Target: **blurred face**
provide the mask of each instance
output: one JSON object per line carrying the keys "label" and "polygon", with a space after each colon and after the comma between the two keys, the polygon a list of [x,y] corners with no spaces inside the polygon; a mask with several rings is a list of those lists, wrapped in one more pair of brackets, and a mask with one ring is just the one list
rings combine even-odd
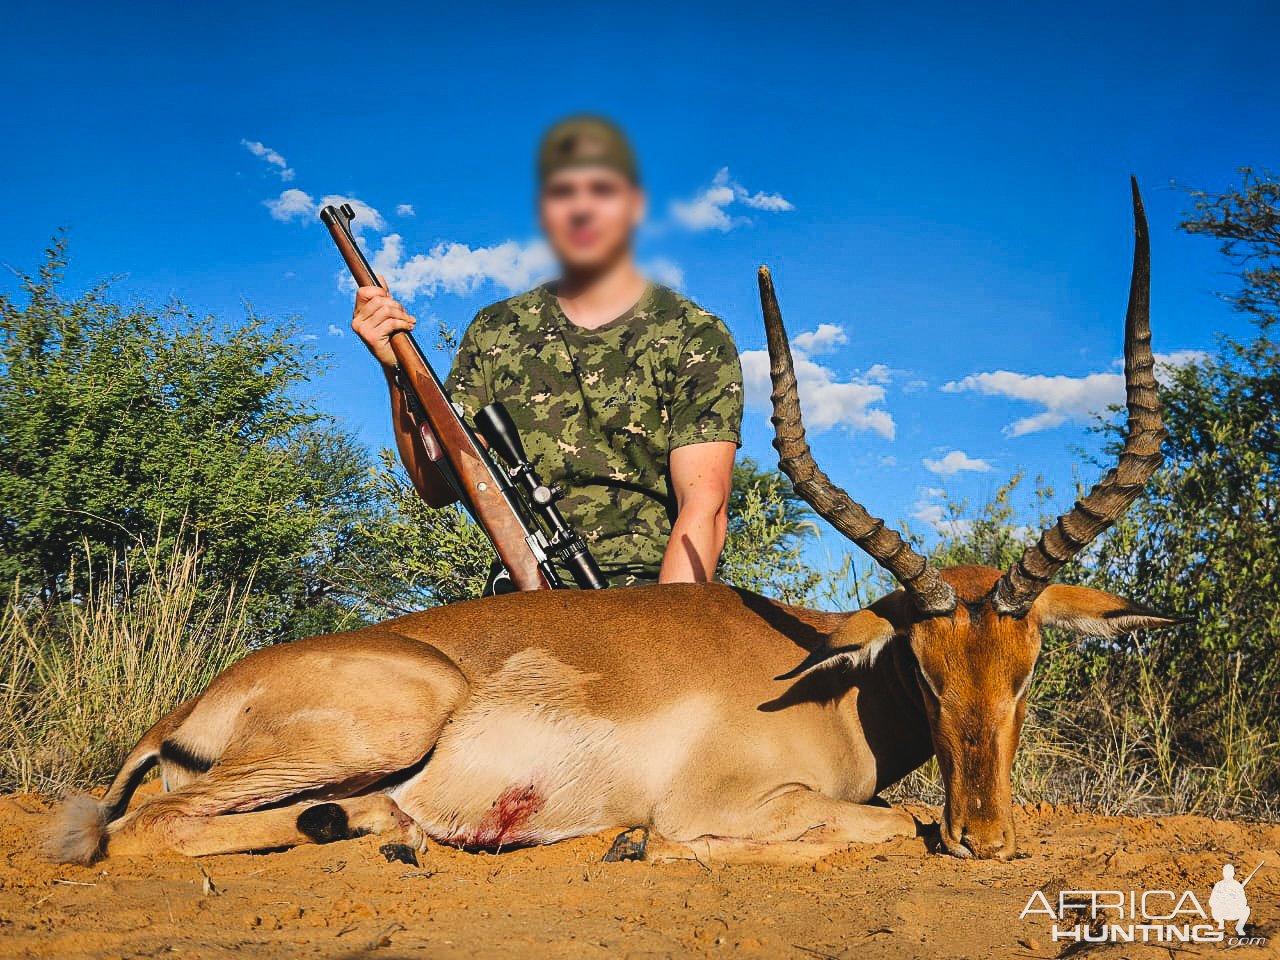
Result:
{"label": "blurred face", "polygon": [[559,171],[548,178],[541,188],[539,199],[539,214],[541,229],[565,273],[587,274],[597,273],[615,264],[630,254],[633,232],[643,219],[645,210],[644,192],[621,174],[605,167],[583,167]]}

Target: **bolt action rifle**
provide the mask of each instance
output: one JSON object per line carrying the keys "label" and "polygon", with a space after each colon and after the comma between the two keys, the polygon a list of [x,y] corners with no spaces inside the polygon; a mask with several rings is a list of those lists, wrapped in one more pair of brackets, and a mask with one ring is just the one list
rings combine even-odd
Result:
{"label": "bolt action rifle", "polygon": [[[433,433],[442,456],[433,462],[459,501],[490,539],[503,569],[490,578],[489,592],[499,593],[564,587],[554,562],[559,561],[582,589],[601,589],[608,585],[582,537],[571,528],[555,504],[563,492],[542,482],[526,454],[514,422],[501,402],[490,404],[477,413],[474,429],[465,422],[460,407],[450,402],[442,384],[409,331],[397,331],[389,340],[397,362],[397,384],[405,392],[413,418]],[[358,286],[381,286],[349,227],[356,214],[350,204],[326,205],[319,214]],[[489,450],[496,451],[505,464],[496,463]]]}

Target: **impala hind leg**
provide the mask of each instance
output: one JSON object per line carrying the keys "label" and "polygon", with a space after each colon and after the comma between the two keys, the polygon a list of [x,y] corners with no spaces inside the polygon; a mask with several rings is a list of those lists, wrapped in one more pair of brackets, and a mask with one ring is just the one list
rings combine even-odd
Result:
{"label": "impala hind leg", "polygon": [[386,793],[375,793],[355,797],[318,803],[302,802],[283,807],[238,814],[215,816],[182,816],[166,820],[160,830],[153,821],[144,829],[141,824],[125,825],[111,841],[112,853],[144,854],[167,848],[192,857],[270,850],[312,843],[321,844],[373,834],[416,848],[422,847],[422,833]]}
{"label": "impala hind leg", "polygon": [[[157,725],[159,742],[149,733],[130,756],[108,798],[109,804],[77,799],[66,805],[54,825],[53,857],[62,861],[88,863],[107,852],[145,852],[167,847],[181,850],[240,843],[282,846],[308,835],[279,815],[239,822],[248,839],[237,840],[236,829],[208,825],[222,815],[268,814],[282,804],[357,797],[414,770],[430,753],[444,725],[468,693],[467,681],[452,660],[431,645],[385,633],[319,638],[257,652],[224,672],[191,705]],[[158,756],[169,792],[124,812],[140,763],[153,763]],[[361,816],[375,815],[377,800],[352,809]]]}
{"label": "impala hind leg", "polygon": [[[364,793],[385,777],[386,770],[372,771],[365,765],[342,761],[335,730],[330,738],[319,737],[310,743],[293,743],[289,753],[272,753],[282,745],[274,742],[269,746],[260,739],[249,741],[180,788],[148,799],[108,827],[108,853],[143,854],[170,848],[194,856],[282,847],[309,842],[323,842],[398,829],[409,837],[407,818],[389,797],[380,792]],[[437,730],[422,730],[426,750],[430,751]],[[414,756],[405,752],[396,766],[413,767]],[[338,758],[321,754],[327,738]]]}

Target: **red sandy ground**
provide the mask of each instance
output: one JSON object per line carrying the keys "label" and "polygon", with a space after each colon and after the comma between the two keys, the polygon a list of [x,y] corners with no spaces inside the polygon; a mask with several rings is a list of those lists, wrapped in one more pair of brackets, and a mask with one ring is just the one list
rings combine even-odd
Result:
{"label": "red sandy ground", "polygon": [[1230,950],[1230,957],[1280,956],[1280,827],[1192,818],[1110,818],[1045,806],[1017,811],[1022,857],[1010,862],[966,862],[930,853],[922,839],[855,847],[808,866],[718,865],[695,862],[602,864],[609,835],[502,854],[474,854],[434,845],[418,868],[384,861],[375,837],[269,854],[224,856],[195,861],[174,855],[135,859],[113,858],[88,868],[43,864],[33,850],[49,806],[37,797],[0,796],[0,957],[65,958],[171,957],[346,958],[663,957],[814,958],[1089,957],[1175,960],[1190,956],[1223,956],[1224,946],[1103,946],[1075,952],[1051,940],[1045,918],[1018,919],[1033,890],[1043,889],[1051,899],[1060,889],[1192,889],[1207,909],[1209,890],[1227,860],[1246,871],[1267,861],[1247,888],[1255,922],[1249,932],[1272,942]]}

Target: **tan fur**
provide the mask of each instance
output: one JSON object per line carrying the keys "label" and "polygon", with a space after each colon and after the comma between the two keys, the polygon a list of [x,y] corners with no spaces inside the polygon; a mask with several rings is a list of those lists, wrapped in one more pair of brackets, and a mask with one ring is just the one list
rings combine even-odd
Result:
{"label": "tan fur", "polygon": [[[201,855],[308,842],[301,814],[326,800],[342,806],[351,832],[389,831],[470,846],[498,847],[555,840],[621,825],[645,824],[670,841],[730,840],[820,844],[875,841],[916,830],[902,812],[868,805],[876,793],[938,751],[949,793],[942,840],[953,853],[1006,856],[1014,851],[1007,779],[1021,723],[1025,682],[1039,649],[1038,620],[997,617],[986,597],[999,572],[978,567],[943,571],[962,601],[954,615],[920,620],[898,591],[856,614],[833,614],[791,607],[722,585],[672,585],[609,591],[516,594],[426,611],[363,630],[264,649],[231,667],[142,738],[112,788],[113,804],[126,800],[139,765],[159,757],[171,789],[105,824],[107,805],[69,800],[50,853],[82,863],[104,852],[141,852],[166,847]],[[1056,623],[1124,620],[1125,601],[1074,588],[1044,593],[1044,614]],[[188,769],[176,746],[208,768]]]}
{"label": "tan fur", "polygon": [[89,865],[101,856],[105,848],[107,824],[106,812],[96,799],[87,794],[79,793],[67,797],[55,812],[43,841],[43,853],[46,858],[57,862]]}

